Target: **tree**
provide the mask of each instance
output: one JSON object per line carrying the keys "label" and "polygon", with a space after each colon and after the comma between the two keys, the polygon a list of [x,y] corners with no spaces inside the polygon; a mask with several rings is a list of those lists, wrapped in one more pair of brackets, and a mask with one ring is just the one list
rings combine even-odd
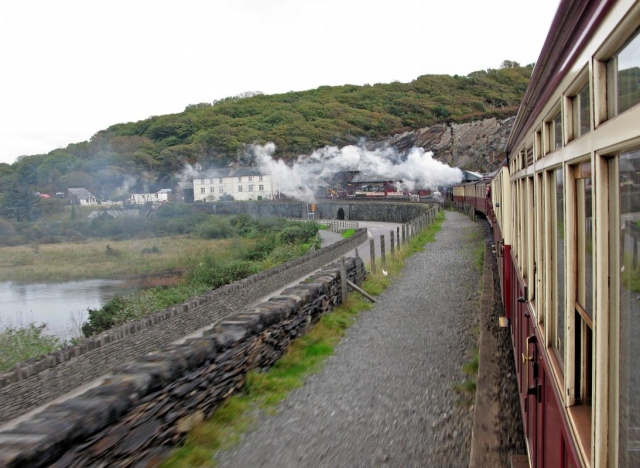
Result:
{"label": "tree", "polygon": [[7,190],[2,200],[2,204],[0,208],[2,212],[6,217],[15,219],[19,222],[24,221],[33,221],[37,219],[39,215],[39,204],[40,200],[39,196],[32,191],[15,184]]}
{"label": "tree", "polygon": [[517,62],[508,60],[504,60],[501,64],[500,67],[501,69],[508,68],[520,68],[520,64]]}

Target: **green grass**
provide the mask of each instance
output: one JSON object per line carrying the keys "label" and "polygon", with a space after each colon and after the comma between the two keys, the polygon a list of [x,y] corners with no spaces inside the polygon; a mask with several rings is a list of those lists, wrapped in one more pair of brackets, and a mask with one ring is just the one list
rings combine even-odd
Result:
{"label": "green grass", "polygon": [[640,261],[634,269],[633,264],[633,259],[632,255],[624,255],[622,261],[624,268],[621,277],[622,283],[625,288],[635,293],[640,293]]}
{"label": "green grass", "polygon": [[353,236],[355,232],[355,229],[347,229],[342,232],[342,236],[345,238],[349,238]]}
{"label": "green grass", "polygon": [[[201,423],[189,433],[183,446],[174,450],[170,457],[161,465],[166,468],[215,466],[214,456],[217,451],[229,448],[239,440],[241,434],[255,422],[255,413],[257,409],[270,412],[293,390],[302,386],[306,377],[320,370],[325,359],[334,353],[334,348],[361,311],[371,309],[372,305],[355,292],[350,295],[346,303],[321,318],[317,324],[304,336],[293,341],[283,357],[275,363],[273,367],[266,372],[250,371],[247,375],[245,385],[241,392],[229,398],[208,420]],[[383,292],[401,272],[406,259],[416,253],[424,250],[427,243],[435,241],[435,234],[440,231],[445,214],[441,212],[437,216],[435,222],[399,250],[394,259],[388,259],[386,270],[389,275],[382,274],[379,267],[376,274],[369,274],[363,285],[363,289],[368,293],[375,296]]]}
{"label": "green grass", "polygon": [[454,387],[454,390],[458,393],[462,395],[462,399],[460,403],[470,407],[474,402],[477,385],[476,384],[479,365],[479,349],[475,347],[471,360],[462,365],[462,369],[467,377],[459,384]]}

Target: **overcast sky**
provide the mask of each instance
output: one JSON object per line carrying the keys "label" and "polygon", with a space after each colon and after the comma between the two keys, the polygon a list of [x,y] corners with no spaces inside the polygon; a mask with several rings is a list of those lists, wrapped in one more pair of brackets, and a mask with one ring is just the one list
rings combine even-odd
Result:
{"label": "overcast sky", "polygon": [[324,85],[407,82],[425,74],[466,74],[481,69],[496,68],[506,59],[526,64],[537,60],[559,0],[390,0],[172,0],[0,0],[0,162],[14,163],[16,156],[45,153],[73,142],[87,141],[93,134],[113,124],[140,120],[153,115],[181,112],[189,104],[208,102],[255,89],[268,94],[311,89]]}

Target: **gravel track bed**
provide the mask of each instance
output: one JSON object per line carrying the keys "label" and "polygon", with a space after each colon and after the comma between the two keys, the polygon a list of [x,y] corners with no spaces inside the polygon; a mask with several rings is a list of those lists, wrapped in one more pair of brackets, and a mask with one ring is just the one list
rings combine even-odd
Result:
{"label": "gravel track bed", "polygon": [[254,428],[243,436],[239,444],[229,451],[218,453],[217,458],[220,467],[369,467],[468,466],[471,435],[472,409],[469,403],[473,397],[454,390],[466,378],[461,368],[471,357],[477,342],[474,330],[478,322],[477,316],[481,273],[474,265],[471,239],[474,235],[484,244],[484,235],[480,224],[457,212],[446,212],[446,220],[434,243],[428,245],[426,251],[415,255],[407,261],[403,274],[380,296],[374,308],[361,314],[318,374],[310,376],[303,387],[294,391],[278,406],[276,415],[260,414]]}

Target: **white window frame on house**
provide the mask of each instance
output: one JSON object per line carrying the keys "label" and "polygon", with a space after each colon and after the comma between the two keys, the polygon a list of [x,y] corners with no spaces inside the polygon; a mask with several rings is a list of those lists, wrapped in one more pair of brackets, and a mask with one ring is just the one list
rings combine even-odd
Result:
{"label": "white window frame on house", "polygon": [[222,186],[220,186],[218,190],[219,192],[220,193],[224,193],[224,187]]}
{"label": "white window frame on house", "polygon": [[238,192],[243,192],[243,187],[244,186],[240,185],[238,187]]}
{"label": "white window frame on house", "polygon": [[200,192],[201,194],[205,194],[206,190],[206,189],[205,187],[201,187],[201,191]]}
{"label": "white window frame on house", "polygon": [[255,191],[253,189],[254,186],[253,185],[249,185],[248,187],[248,191],[251,192]]}
{"label": "white window frame on house", "polygon": [[260,184],[262,185],[259,185],[259,190],[260,192],[264,191],[264,185]]}

